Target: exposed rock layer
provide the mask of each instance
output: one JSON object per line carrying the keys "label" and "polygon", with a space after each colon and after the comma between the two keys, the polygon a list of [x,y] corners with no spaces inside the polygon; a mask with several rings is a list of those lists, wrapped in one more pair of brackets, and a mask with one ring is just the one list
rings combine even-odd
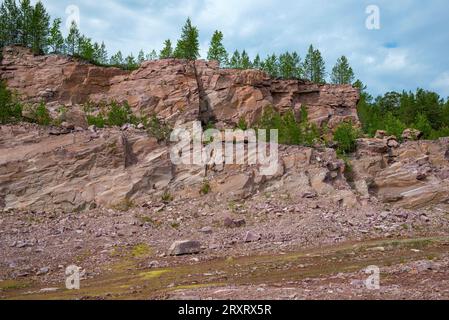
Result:
{"label": "exposed rock layer", "polygon": [[358,201],[343,177],[344,163],[336,158],[335,150],[330,149],[314,150],[310,148],[296,147],[280,147],[279,169],[274,176],[261,176],[257,165],[232,165],[207,167],[192,165],[173,165],[170,159],[169,147],[160,145],[143,132],[129,129],[126,133],[116,129],[108,129],[95,133],[85,131],[59,136],[50,135],[49,131],[33,125],[0,126],[0,210],[18,209],[22,210],[77,211],[96,207],[123,208],[153,200],[160,201],[167,191],[176,199],[187,199],[200,197],[200,191],[206,178],[210,184],[210,196],[231,200],[245,198],[263,190],[282,190],[296,197],[302,197],[304,193],[327,196],[346,206],[354,206]]}
{"label": "exposed rock layer", "polygon": [[29,102],[38,102],[42,100],[57,107],[62,105],[71,106],[92,102],[97,103],[115,100],[119,102],[127,101],[136,113],[144,115],[156,114],[173,122],[184,122],[200,119],[204,122],[213,120],[224,126],[237,124],[242,117],[249,125],[254,124],[263,112],[264,108],[271,105],[282,111],[293,109],[298,113],[302,106],[308,107],[310,120],[319,123],[329,123],[330,128],[343,119],[351,119],[358,123],[356,108],[359,97],[358,90],[348,85],[319,85],[299,80],[280,80],[272,79],[263,72],[256,70],[242,70],[220,69],[216,62],[178,60],[172,59],[145,62],[137,71],[129,72],[114,68],[99,67],[71,58],[56,55],[42,56],[35,56],[27,49],[19,47],[6,47],[3,52],[3,59],[0,71],[0,78],[5,79],[9,87],[19,93],[22,100]]}

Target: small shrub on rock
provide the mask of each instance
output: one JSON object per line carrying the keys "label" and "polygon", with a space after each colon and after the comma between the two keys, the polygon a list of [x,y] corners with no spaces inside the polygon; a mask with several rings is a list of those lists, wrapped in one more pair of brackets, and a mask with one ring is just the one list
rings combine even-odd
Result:
{"label": "small shrub on rock", "polygon": [[22,117],[22,105],[17,101],[12,93],[7,89],[6,84],[2,81],[0,81],[0,124],[4,124],[16,122],[20,121]]}
{"label": "small shrub on rock", "polygon": [[160,142],[167,142],[169,141],[172,129],[166,124],[160,120],[158,119],[156,115],[154,115],[147,121],[146,122],[145,127],[147,127],[147,131],[149,135],[150,136],[155,138]]}
{"label": "small shrub on rock", "polygon": [[345,155],[356,151],[357,143],[356,141],[359,136],[359,130],[350,122],[344,122],[339,125],[335,131],[334,136],[334,140],[337,144],[337,153],[340,155]]}

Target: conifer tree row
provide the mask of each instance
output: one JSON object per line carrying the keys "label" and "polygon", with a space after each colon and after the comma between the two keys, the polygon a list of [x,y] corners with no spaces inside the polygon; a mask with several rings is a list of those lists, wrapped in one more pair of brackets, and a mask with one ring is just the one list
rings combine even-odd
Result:
{"label": "conifer tree row", "polygon": [[[46,54],[51,53],[75,56],[100,65],[110,65],[130,70],[134,69],[147,60],[174,58],[193,60],[200,58],[199,37],[198,27],[194,26],[189,17],[182,29],[181,35],[174,49],[170,38],[165,41],[162,50],[158,53],[154,50],[147,54],[141,49],[136,58],[133,54],[126,56],[120,51],[109,57],[105,44],[96,42],[81,33],[76,23],[72,22],[66,38],[63,37],[61,30],[62,20],[58,18],[51,20],[42,3],[38,1],[35,6],[31,5],[30,0],[4,0],[0,7],[0,47],[8,45],[20,45],[31,48],[35,54]],[[286,52],[279,55],[272,54],[263,59],[257,54],[253,61],[246,50],[240,52],[236,49],[230,57],[223,43],[224,37],[222,31],[216,30],[212,36],[207,54],[207,60],[217,60],[222,68],[248,69],[252,68],[263,70],[273,77],[289,79],[303,78],[318,83],[324,83],[326,76],[325,65],[320,51],[311,45],[303,63],[298,52]],[[343,56],[338,61],[332,72],[331,79],[332,83],[349,83],[353,81],[354,75],[347,59]]]}

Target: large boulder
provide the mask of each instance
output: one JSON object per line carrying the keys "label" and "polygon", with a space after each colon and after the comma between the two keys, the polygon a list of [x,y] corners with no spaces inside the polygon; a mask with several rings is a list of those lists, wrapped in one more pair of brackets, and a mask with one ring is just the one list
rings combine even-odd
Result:
{"label": "large boulder", "polygon": [[187,255],[192,254],[197,254],[201,252],[201,243],[198,241],[185,240],[183,241],[177,241],[173,243],[169,250],[170,255],[175,256]]}

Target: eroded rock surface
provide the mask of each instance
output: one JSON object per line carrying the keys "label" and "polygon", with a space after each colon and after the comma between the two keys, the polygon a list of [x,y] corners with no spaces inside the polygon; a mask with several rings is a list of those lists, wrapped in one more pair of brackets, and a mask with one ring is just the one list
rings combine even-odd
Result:
{"label": "eroded rock surface", "polygon": [[357,157],[352,162],[357,186],[360,193],[367,195],[368,185],[372,194],[385,202],[408,208],[426,207],[438,204],[448,204],[449,198],[449,162],[446,156],[449,149],[449,142],[447,138],[440,139],[436,141],[409,141],[402,144],[391,144],[391,140],[387,137],[383,139],[359,139]]}
{"label": "eroded rock surface", "polygon": [[42,56],[35,56],[27,49],[16,47],[6,47],[3,52],[3,59],[0,69],[0,78],[6,80],[9,88],[19,93],[22,101],[35,103],[43,100],[56,108],[62,105],[71,107],[88,103],[97,103],[114,101],[121,102],[127,101],[135,113],[143,115],[156,114],[172,123],[183,123],[196,120],[217,122],[219,127],[234,126],[243,118],[250,126],[258,120],[267,106],[272,106],[283,112],[287,110],[294,110],[299,118],[300,107],[308,107],[310,121],[320,124],[328,124],[331,129],[341,121],[351,119],[354,123],[358,123],[356,108],[359,97],[358,90],[348,85],[320,85],[300,80],[282,80],[272,79],[263,72],[256,70],[242,70],[220,69],[216,62],[178,60],[170,59],[144,62],[139,69],[132,72],[125,71],[115,68],[98,67],[75,59],[56,55]]}
{"label": "eroded rock surface", "polygon": [[[218,199],[241,199],[265,190],[284,190],[300,197],[306,192],[314,192],[320,195],[335,197],[336,202],[342,201],[346,204],[351,190],[343,175],[344,163],[337,158],[334,150],[325,148],[318,150],[302,147],[280,147],[279,169],[274,176],[261,176],[258,165],[226,165],[209,167],[182,164],[174,165],[170,158],[170,147],[158,144],[156,140],[148,137],[145,132],[134,129],[123,131],[116,129],[104,129],[97,132],[84,131],[52,136],[52,128],[46,129],[32,125],[26,125],[1,126],[0,153],[0,200],[1,209],[8,210],[16,209],[27,210],[68,211],[73,210],[78,211],[99,207],[116,208],[160,198],[168,192],[176,199],[198,198],[205,180],[209,181],[211,192]],[[350,200],[349,205],[355,205],[357,200]],[[341,191],[347,192],[341,197]]]}

